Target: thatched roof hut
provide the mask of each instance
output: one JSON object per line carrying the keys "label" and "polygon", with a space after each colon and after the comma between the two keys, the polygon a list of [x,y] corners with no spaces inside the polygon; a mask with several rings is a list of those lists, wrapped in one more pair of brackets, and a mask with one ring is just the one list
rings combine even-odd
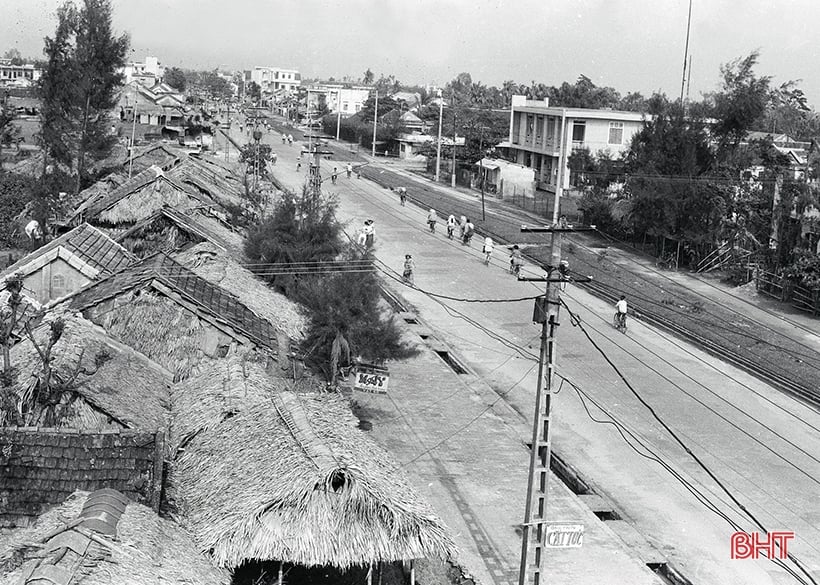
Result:
{"label": "thatched roof hut", "polygon": [[209,242],[239,261],[244,261],[244,240],[241,234],[220,219],[204,209],[178,209],[165,206],[148,218],[137,223],[117,237],[117,241],[138,256],[145,257],[159,251],[169,253],[205,241]]}
{"label": "thatched roof hut", "polygon": [[82,220],[115,228],[131,225],[150,216],[156,211],[165,205],[180,207],[213,206],[214,201],[192,188],[186,186],[169,177],[160,167],[152,166],[106,195],[87,202],[79,207],[68,221],[75,223]]}
{"label": "thatched roof hut", "polygon": [[275,560],[307,566],[332,566],[342,569],[383,561],[394,561],[433,557],[448,558],[456,550],[445,526],[409,484],[407,477],[391,460],[387,453],[360,431],[347,403],[337,394],[289,392],[287,381],[270,377],[255,364],[231,359],[215,363],[200,375],[175,386],[172,392],[173,417],[170,444],[176,455],[170,471],[170,494],[177,507],[181,523],[191,531],[201,550],[209,551],[217,565],[234,568],[248,561]]}
{"label": "thatched roof hut", "polygon": [[105,329],[110,335],[172,371],[177,379],[185,379],[202,363],[214,359],[220,359],[232,353],[254,354],[267,361],[278,359],[280,339],[284,334],[276,329],[272,323],[255,312],[237,296],[199,276],[164,254],[156,254],[110,277],[93,284],[67,298],[65,303]]}
{"label": "thatched roof hut", "polygon": [[213,156],[189,155],[184,159],[169,172],[169,177],[181,184],[188,186],[221,205],[243,205],[245,190],[244,184],[235,169],[229,167],[218,161]]}
{"label": "thatched roof hut", "polygon": [[174,255],[175,260],[194,271],[199,276],[221,287],[235,292],[240,300],[256,313],[270,322],[280,331],[285,333],[290,339],[301,340],[304,336],[308,323],[304,308],[272,289],[247,269],[230,257],[228,253],[210,242],[204,242],[178,252]]}
{"label": "thatched roof hut", "polygon": [[[42,514],[32,526],[0,533],[0,585],[23,585],[51,582],[69,582],[73,585],[180,585],[194,583],[198,585],[227,585],[230,581],[229,571],[214,567],[197,548],[189,534],[174,522],[161,518],[148,507],[133,502],[126,505],[116,525],[116,533],[110,536],[93,529],[94,523],[84,523],[79,518],[89,497],[88,492],[76,492],[62,504]],[[51,581],[58,576],[66,577],[65,581]]]}
{"label": "thatched roof hut", "polygon": [[[103,329],[73,312],[62,308],[48,313],[32,334],[40,348],[46,348],[51,331],[51,324],[59,318],[65,323],[61,338],[54,344],[51,355],[52,384],[57,385],[65,384],[66,388],[54,410],[56,420],[44,422],[44,405],[39,405],[28,422],[29,426],[47,426],[88,430],[128,428],[149,431],[164,430],[167,426],[171,373],[132,349],[112,339]],[[43,361],[27,337],[10,349],[10,358],[17,372],[15,390],[18,397],[29,395],[43,375]],[[9,413],[0,412],[0,421]],[[67,383],[76,376],[72,383]]]}

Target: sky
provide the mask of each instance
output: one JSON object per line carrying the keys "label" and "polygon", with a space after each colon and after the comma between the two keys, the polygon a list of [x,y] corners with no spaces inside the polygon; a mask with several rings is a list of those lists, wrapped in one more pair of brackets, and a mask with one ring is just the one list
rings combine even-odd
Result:
{"label": "sky", "polygon": [[[130,33],[133,61],[149,55],[157,56],[164,65],[200,69],[248,69],[258,65],[299,69],[305,77],[360,79],[368,67],[377,75],[390,73],[406,84],[443,84],[463,71],[487,85],[499,85],[508,78],[527,85],[533,80],[555,86],[584,74],[599,86],[612,86],[622,94],[637,90],[646,95],[658,90],[676,98],[680,93],[689,0],[112,0],[115,30]],[[815,29],[820,20],[820,3],[816,0],[692,0],[690,96],[695,99],[719,86],[721,65],[760,50],[757,74],[771,76],[775,84],[798,79],[812,106],[820,106],[820,38]],[[0,53],[14,46],[25,56],[41,57],[44,36],[53,34],[59,0],[0,0]]]}

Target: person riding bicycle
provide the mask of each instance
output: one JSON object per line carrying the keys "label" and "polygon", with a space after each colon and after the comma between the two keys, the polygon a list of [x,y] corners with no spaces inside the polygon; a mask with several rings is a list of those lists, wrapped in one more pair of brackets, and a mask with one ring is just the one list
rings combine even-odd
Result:
{"label": "person riding bicycle", "polygon": [[626,324],[626,320],[628,311],[628,307],[625,295],[621,295],[619,300],[616,304],[616,318],[620,326],[625,328]]}
{"label": "person riding bicycle", "polygon": [[494,249],[495,244],[491,237],[487,236],[489,237],[485,237],[483,246],[484,260],[485,265],[489,265],[492,253]]}
{"label": "person riding bicycle", "polygon": [[513,274],[518,275],[520,268],[523,264],[523,260],[521,254],[520,247],[516,244],[512,248],[510,256],[510,273]]}

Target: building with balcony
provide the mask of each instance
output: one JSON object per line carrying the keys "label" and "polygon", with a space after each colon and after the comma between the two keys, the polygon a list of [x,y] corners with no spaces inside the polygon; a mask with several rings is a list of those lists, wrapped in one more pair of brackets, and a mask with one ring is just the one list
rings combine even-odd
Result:
{"label": "building with balcony", "polygon": [[263,93],[267,93],[272,94],[278,92],[289,94],[294,93],[301,84],[301,76],[299,71],[272,67],[257,66],[252,70],[246,73],[246,81],[253,81],[259,85]]}
{"label": "building with balcony", "polygon": [[162,79],[165,73],[165,69],[159,61],[157,57],[147,56],[144,62],[131,62],[118,70],[124,77],[123,83],[127,85],[135,81],[146,87],[151,87],[162,81]]}
{"label": "building with balcony", "polygon": [[321,101],[333,114],[340,113],[344,118],[360,111],[372,92],[372,87],[347,84],[317,83],[303,87],[307,91],[306,104],[309,113],[321,109]]}
{"label": "building with balcony", "polygon": [[41,71],[32,64],[27,64],[13,65],[11,59],[0,59],[0,84],[24,87],[28,87],[32,84],[40,79]]}
{"label": "building with balcony", "polygon": [[604,151],[615,157],[629,149],[633,136],[644,127],[644,122],[648,119],[646,113],[576,108],[549,107],[548,100],[529,100],[524,96],[512,96],[509,140],[498,146],[507,149],[509,159],[526,167],[534,169],[537,187],[552,192],[556,190],[562,153],[565,167],[563,174],[563,187],[568,188],[571,183],[570,173],[567,163],[570,153],[577,149],[587,149],[593,154]]}

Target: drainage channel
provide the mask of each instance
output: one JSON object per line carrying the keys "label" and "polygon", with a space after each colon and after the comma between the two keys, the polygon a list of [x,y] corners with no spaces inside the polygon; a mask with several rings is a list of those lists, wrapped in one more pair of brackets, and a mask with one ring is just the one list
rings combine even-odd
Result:
{"label": "drainage channel", "polygon": [[[617,524],[623,525],[624,521],[622,517],[613,507],[609,501],[596,493],[574,468],[553,451],[550,460],[550,469],[593,513],[600,521],[613,523],[613,530]],[[681,574],[666,561],[660,561],[656,560],[644,563],[651,570],[667,585],[693,585],[691,581]],[[532,449],[532,444],[528,441],[526,445],[528,449]]]}

